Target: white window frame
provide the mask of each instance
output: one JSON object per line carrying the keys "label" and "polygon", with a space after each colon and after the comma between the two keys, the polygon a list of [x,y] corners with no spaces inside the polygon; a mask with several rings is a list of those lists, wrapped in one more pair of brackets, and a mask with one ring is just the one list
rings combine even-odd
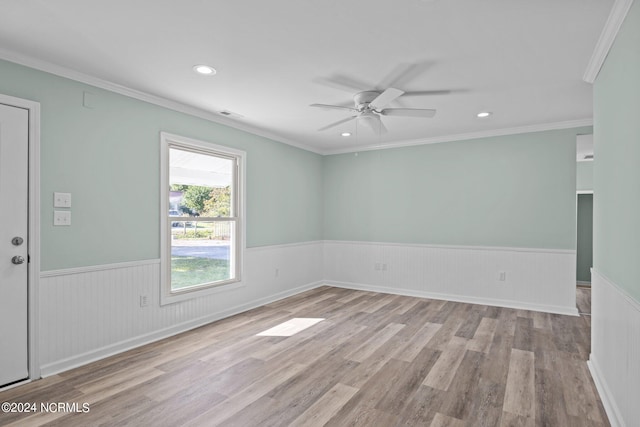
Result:
{"label": "white window frame", "polygon": [[[160,159],[161,164],[160,203],[160,243],[161,247],[160,304],[163,305],[196,298],[215,293],[238,288],[244,286],[243,278],[244,254],[246,249],[245,230],[246,211],[245,213],[246,152],[232,148],[169,133],[161,132],[160,137],[161,146]],[[238,205],[236,210],[237,214],[235,236],[235,251],[236,277],[230,281],[218,282],[179,291],[171,291],[171,233],[170,229],[171,221],[168,215],[170,178],[169,157],[169,150],[172,148],[180,149],[218,156],[235,157],[237,161],[237,177],[235,201]]]}

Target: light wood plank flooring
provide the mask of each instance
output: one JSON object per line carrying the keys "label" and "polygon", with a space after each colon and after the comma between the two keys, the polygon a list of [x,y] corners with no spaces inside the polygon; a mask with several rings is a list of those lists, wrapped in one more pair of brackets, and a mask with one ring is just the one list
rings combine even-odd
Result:
{"label": "light wood plank flooring", "polygon": [[[90,403],[89,413],[0,414],[0,425],[105,426],[125,425],[146,426],[419,426],[604,426],[609,425],[586,365],[591,340],[585,318],[332,288],[322,287],[95,363],[0,393],[0,401]],[[326,319],[289,337],[256,335],[295,317]]]}
{"label": "light wood plank flooring", "polygon": [[576,296],[576,304],[579,312],[581,316],[585,318],[585,320],[590,328],[591,324],[591,288],[586,286],[578,286]]}

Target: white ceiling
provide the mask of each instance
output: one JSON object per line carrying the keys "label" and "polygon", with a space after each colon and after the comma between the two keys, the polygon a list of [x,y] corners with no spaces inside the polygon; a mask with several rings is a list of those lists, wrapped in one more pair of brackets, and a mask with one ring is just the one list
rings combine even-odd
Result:
{"label": "white ceiling", "polygon": [[[614,0],[296,0],[177,0],[0,0],[0,56],[49,69],[67,69],[213,113],[227,110],[239,115],[236,126],[325,153],[357,150],[365,147],[403,145],[457,135],[490,133],[512,128],[530,128],[588,123],[592,116],[592,87],[581,80]],[[356,91],[330,87],[325,79],[353,80],[367,90],[390,85],[405,91],[452,90],[447,94],[399,98],[390,107],[431,108],[439,110],[434,118],[383,117],[388,133],[381,136],[358,126],[356,121],[319,133],[317,129],[350,115],[342,112],[308,107],[311,103],[347,104]],[[206,77],[193,73],[192,66],[206,63],[218,69],[217,75]],[[488,119],[477,119],[476,114],[484,109],[494,113]],[[354,133],[348,138],[339,136],[344,130]],[[222,123],[231,119],[219,116]]]}

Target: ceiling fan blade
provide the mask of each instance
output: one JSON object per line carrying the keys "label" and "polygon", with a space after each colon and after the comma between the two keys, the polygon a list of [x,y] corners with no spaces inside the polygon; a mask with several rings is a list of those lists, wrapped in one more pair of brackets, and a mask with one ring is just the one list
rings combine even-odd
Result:
{"label": "ceiling fan blade", "polygon": [[378,87],[380,88],[395,87],[403,87],[425,72],[428,68],[432,67],[435,63],[434,61],[424,61],[426,62],[414,63],[402,63],[396,66],[380,83]]}
{"label": "ceiling fan blade", "polygon": [[332,104],[338,106],[354,108],[354,103],[353,99],[350,99],[350,100],[336,103]]}
{"label": "ceiling fan blade", "polygon": [[318,131],[322,131],[330,129],[338,126],[344,123],[348,122],[357,118],[359,116],[352,116],[347,118],[333,123],[318,129]]}
{"label": "ceiling fan blade", "polygon": [[372,109],[378,110],[385,106],[403,94],[404,92],[398,89],[392,88],[388,88],[379,95],[369,104]]}
{"label": "ceiling fan blade", "polygon": [[420,117],[429,118],[434,117],[436,113],[436,109],[423,109],[401,108],[391,108],[387,109],[380,110],[380,114],[386,116],[391,116],[414,117]]}
{"label": "ceiling fan blade", "polygon": [[387,134],[387,129],[382,122],[379,116],[371,114],[372,115],[366,115],[362,116],[362,115],[358,117],[358,123],[369,128],[376,134]]}
{"label": "ceiling fan blade", "polygon": [[419,96],[440,95],[445,95],[449,94],[454,93],[464,92],[464,90],[428,90],[426,91],[411,91],[405,92],[403,96]]}
{"label": "ceiling fan blade", "polygon": [[322,85],[349,92],[370,90],[373,86],[346,76],[340,75],[335,75],[329,78],[325,78],[321,77],[312,79],[314,82]]}
{"label": "ceiling fan blade", "polygon": [[335,105],[319,104],[312,104],[309,106],[314,107],[319,107],[317,108],[331,109],[344,111],[357,112],[359,111],[354,108],[348,107]]}

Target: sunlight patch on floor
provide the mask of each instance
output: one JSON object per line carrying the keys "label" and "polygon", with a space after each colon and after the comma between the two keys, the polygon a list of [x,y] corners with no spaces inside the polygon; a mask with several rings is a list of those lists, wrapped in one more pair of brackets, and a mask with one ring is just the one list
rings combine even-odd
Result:
{"label": "sunlight patch on floor", "polygon": [[291,336],[307,328],[312,326],[321,321],[326,320],[323,318],[294,318],[273,327],[267,330],[257,334],[257,336]]}

